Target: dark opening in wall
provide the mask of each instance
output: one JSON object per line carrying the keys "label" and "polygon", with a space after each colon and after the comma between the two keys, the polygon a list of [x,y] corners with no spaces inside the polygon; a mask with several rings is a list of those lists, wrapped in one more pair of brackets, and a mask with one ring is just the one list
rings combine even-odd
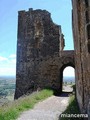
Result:
{"label": "dark opening in wall", "polygon": [[88,41],[88,51],[90,54],[90,41]]}
{"label": "dark opening in wall", "polygon": [[90,54],[90,24],[88,24],[87,27],[87,38],[88,42],[87,47],[88,45],[88,51]]}
{"label": "dark opening in wall", "polygon": [[89,21],[89,14],[87,10],[85,14],[86,18],[86,23],[90,22]]}
{"label": "dark opening in wall", "polygon": [[90,40],[90,24],[88,25],[87,26],[87,39]]}
{"label": "dark opening in wall", "polygon": [[88,7],[89,7],[89,1],[87,0],[85,0],[85,6]]}

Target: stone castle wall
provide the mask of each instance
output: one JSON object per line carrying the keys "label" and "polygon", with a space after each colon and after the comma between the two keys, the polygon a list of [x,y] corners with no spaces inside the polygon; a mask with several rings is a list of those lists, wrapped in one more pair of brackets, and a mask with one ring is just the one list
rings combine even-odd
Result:
{"label": "stone castle wall", "polygon": [[[89,111],[87,110],[88,106],[90,97],[90,43],[89,45],[90,41],[90,26],[88,26],[90,23],[90,13],[89,15],[90,11],[89,12],[90,5],[90,1],[88,0],[74,0],[72,1],[73,7],[73,15],[72,19],[73,23],[74,42],[75,50],[75,65],[76,87],[76,92],[77,98],[79,105],[80,108],[83,113],[87,113]],[[90,112],[90,109],[89,110]]]}
{"label": "stone castle wall", "polygon": [[60,68],[64,65],[62,64],[66,64],[70,63],[71,64],[69,65],[74,64],[74,51],[63,51],[65,44],[63,36],[61,29],[61,26],[54,24],[51,18],[50,13],[45,10],[37,10],[29,9],[29,11],[28,12],[24,11],[20,11],[18,15],[18,32],[17,51],[17,60],[16,85],[15,98],[17,98],[29,92],[30,93],[36,90],[46,88],[52,88],[57,91],[60,90],[61,86],[62,86],[60,80]]}
{"label": "stone castle wall", "polygon": [[[17,98],[24,94],[28,93],[26,92],[31,92],[48,84],[47,86],[51,86],[48,80],[50,78],[46,79],[44,77],[43,82],[41,80],[43,75],[42,74],[44,70],[45,72],[46,67],[50,60],[47,59],[51,58],[52,60],[52,56],[56,54],[58,57],[59,55],[61,34],[61,28],[60,26],[53,23],[50,13],[45,10],[37,10],[29,9],[29,11],[19,11],[18,18],[18,33],[17,52],[17,70],[16,87],[15,98]],[[43,66],[43,71],[42,69],[41,67],[41,63]],[[47,61],[47,63],[43,63],[46,61]],[[40,71],[41,69],[42,71],[40,73]],[[48,73],[43,73],[45,74],[47,74]]]}

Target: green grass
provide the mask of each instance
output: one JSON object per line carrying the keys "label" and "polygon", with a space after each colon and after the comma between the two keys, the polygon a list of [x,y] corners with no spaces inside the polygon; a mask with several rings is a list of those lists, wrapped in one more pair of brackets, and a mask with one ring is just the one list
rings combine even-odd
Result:
{"label": "green grass", "polygon": [[15,100],[15,101],[5,105],[0,108],[0,120],[15,120],[20,114],[22,112],[29,109],[32,109],[37,102],[38,104],[38,102],[43,100],[53,95],[53,91],[48,89],[45,89],[39,92],[37,92],[29,96],[24,97],[20,98],[17,100]]}
{"label": "green grass", "polygon": [[[80,111],[76,100],[75,95],[71,95],[69,100],[69,104],[67,108],[62,114],[80,114]],[[69,117],[65,118],[67,117],[61,117],[60,120],[83,120],[83,118],[75,118],[71,117],[73,118],[67,118]]]}

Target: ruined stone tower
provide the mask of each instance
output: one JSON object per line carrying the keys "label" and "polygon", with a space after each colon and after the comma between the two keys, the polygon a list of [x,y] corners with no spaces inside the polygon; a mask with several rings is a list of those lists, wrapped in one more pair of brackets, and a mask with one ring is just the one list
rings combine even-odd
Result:
{"label": "ruined stone tower", "polygon": [[[50,66],[51,68],[50,68],[46,65],[49,64],[53,58],[51,58],[55,56],[53,55],[59,56],[60,52],[60,46],[63,48],[61,48],[63,51],[64,44],[60,45],[60,41],[63,40],[61,29],[61,26],[57,25],[52,21],[51,16],[49,12],[45,10],[37,10],[29,9],[29,11],[20,11],[18,14],[18,33],[17,52],[17,62],[16,87],[15,98],[17,98],[24,94],[28,93],[26,92],[31,92],[38,89],[38,88],[49,87],[56,89],[57,88],[58,90],[59,86],[58,83],[61,81],[52,81],[52,79],[56,79],[56,76],[53,75],[52,78],[48,78],[52,76],[49,74],[53,74],[54,73],[53,68],[51,71],[51,69],[52,67],[56,67],[54,64],[54,66]],[[44,62],[47,61],[47,64]]]}

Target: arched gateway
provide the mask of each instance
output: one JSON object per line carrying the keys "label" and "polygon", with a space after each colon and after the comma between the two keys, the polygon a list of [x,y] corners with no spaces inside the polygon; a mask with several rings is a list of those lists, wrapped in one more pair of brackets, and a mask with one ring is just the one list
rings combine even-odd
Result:
{"label": "arched gateway", "polygon": [[74,51],[72,50],[68,50],[70,51],[65,51],[61,52],[61,59],[62,65],[60,65],[60,92],[62,92],[62,87],[63,85],[62,86],[63,82],[63,72],[66,67],[70,66],[74,68],[75,68],[75,64],[74,55]]}
{"label": "arched gateway", "polygon": [[[37,60],[33,62],[35,62],[35,66],[33,66],[34,72],[35,73],[29,74],[30,73],[23,75],[23,77],[17,74],[17,78],[16,91],[15,98],[17,98],[28,92],[30,92],[30,93],[38,89],[49,88],[51,88],[57,92],[60,93],[62,92],[62,87],[63,75],[63,71],[65,67],[70,66],[74,67],[75,69],[74,55],[74,51],[72,50],[68,50],[70,51],[62,51],[60,54],[60,56],[55,55],[50,57],[49,55],[49,57],[45,59],[40,61],[41,60],[38,60],[38,64],[37,65]],[[31,80],[30,82],[30,78],[32,78]],[[20,83],[20,84],[17,83],[21,82]]]}

